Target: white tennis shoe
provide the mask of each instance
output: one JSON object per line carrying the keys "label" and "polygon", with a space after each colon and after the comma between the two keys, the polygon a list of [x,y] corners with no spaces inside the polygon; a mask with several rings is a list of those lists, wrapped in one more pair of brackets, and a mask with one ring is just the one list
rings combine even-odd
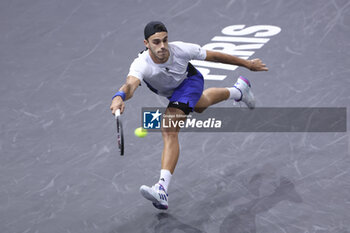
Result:
{"label": "white tennis shoe", "polygon": [[152,201],[152,203],[157,209],[161,209],[164,210],[168,209],[168,195],[165,190],[163,186],[160,184],[158,183],[151,187],[144,185],[143,184],[140,188],[140,192],[142,195],[142,196],[148,200]]}
{"label": "white tennis shoe", "polygon": [[237,81],[234,85],[234,87],[238,89],[241,93],[242,94],[241,99],[235,101],[239,102],[241,101],[246,104],[248,108],[252,109],[255,108],[255,99],[253,94],[251,90],[251,85],[248,79],[245,78],[241,76],[237,79]]}

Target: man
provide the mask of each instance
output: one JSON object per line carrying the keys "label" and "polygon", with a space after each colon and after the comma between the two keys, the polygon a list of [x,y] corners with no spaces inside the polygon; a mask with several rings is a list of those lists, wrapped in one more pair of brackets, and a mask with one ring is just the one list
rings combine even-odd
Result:
{"label": "man", "polygon": [[[169,104],[166,110],[165,114],[173,117],[169,120],[175,121],[184,120],[191,111],[201,112],[210,106],[219,102],[229,99],[243,102],[251,109],[255,107],[255,100],[250,88],[250,81],[240,76],[233,87],[225,88],[209,88],[203,91],[204,82],[203,77],[189,62],[191,60],[203,60],[241,66],[249,69],[253,71],[267,71],[268,69],[261,61],[260,59],[246,60],[230,55],[214,51],[205,50],[195,44],[180,42],[172,42],[168,43],[168,33],[164,23],[153,21],[146,25],[144,32],[144,43],[147,49],[136,58],[130,66],[130,70],[125,83],[113,97],[110,108],[113,114],[119,108],[123,114],[125,106],[124,101],[130,99],[142,80],[154,93],[169,98]],[[168,209],[168,196],[167,192],[170,181],[178,160],[179,154],[179,146],[178,135],[180,128],[178,127],[162,128],[162,136],[164,144],[161,162],[161,172],[159,181],[154,186],[150,187],[143,185],[140,189],[141,194],[147,199],[151,201],[156,208],[161,209]]]}

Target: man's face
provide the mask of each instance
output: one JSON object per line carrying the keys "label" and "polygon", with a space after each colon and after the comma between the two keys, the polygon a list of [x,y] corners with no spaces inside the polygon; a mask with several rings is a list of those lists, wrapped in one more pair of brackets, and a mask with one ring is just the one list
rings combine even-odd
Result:
{"label": "man's face", "polygon": [[149,49],[152,60],[157,64],[164,63],[168,60],[169,56],[168,43],[168,33],[166,32],[157,32],[144,41],[145,46]]}

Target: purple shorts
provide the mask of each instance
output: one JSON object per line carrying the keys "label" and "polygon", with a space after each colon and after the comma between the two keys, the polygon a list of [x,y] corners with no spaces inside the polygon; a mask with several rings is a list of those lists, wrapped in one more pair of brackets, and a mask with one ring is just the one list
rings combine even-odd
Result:
{"label": "purple shorts", "polygon": [[174,107],[183,110],[185,114],[189,114],[189,112],[192,112],[195,106],[199,100],[202,94],[204,87],[204,79],[201,73],[197,70],[189,63],[188,69],[188,73],[187,77],[174,91],[171,97],[167,98],[170,100],[168,107]]}

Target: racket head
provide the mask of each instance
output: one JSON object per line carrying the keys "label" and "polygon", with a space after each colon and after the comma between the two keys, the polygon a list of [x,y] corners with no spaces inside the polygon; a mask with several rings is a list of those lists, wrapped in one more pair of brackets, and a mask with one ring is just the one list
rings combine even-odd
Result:
{"label": "racket head", "polygon": [[118,109],[115,114],[116,123],[117,129],[117,142],[120,154],[122,157],[124,154],[124,142],[123,129],[122,122],[120,114],[120,110]]}

